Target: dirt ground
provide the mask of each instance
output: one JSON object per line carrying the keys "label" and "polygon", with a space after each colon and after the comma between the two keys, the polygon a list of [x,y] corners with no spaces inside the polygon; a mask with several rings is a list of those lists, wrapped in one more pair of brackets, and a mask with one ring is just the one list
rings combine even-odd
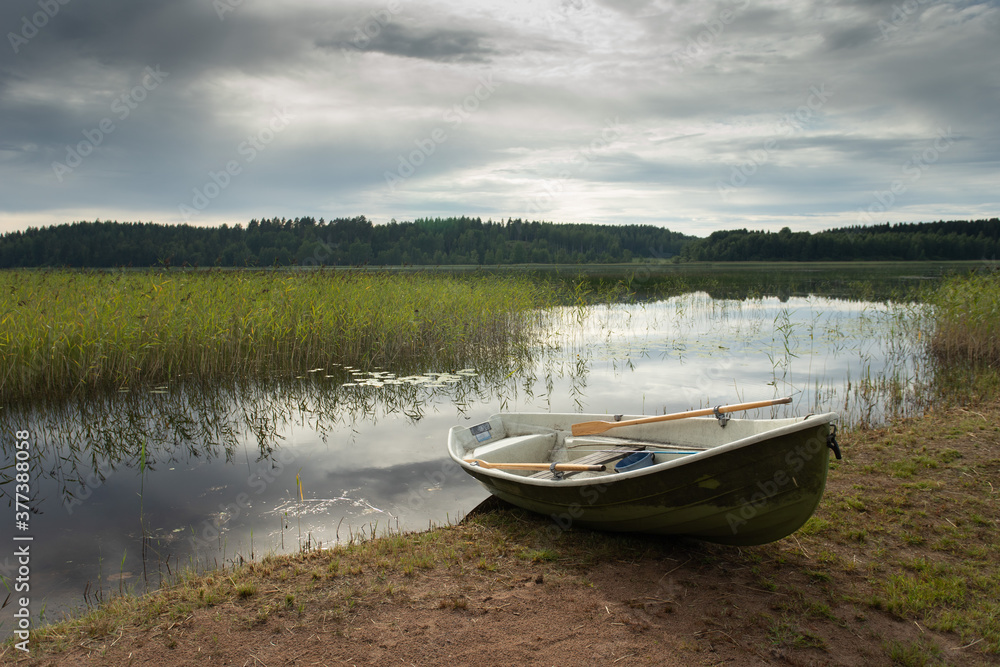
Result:
{"label": "dirt ground", "polygon": [[[550,538],[545,519],[491,502],[459,524],[425,536],[412,534],[334,554],[315,552],[187,582],[181,589],[111,618],[96,617],[41,633],[31,654],[19,653],[6,644],[0,651],[2,665],[226,665],[274,667],[278,665],[847,665],[1000,664],[995,638],[975,635],[1000,619],[968,625],[942,623],[943,606],[956,613],[979,614],[973,596],[989,595],[967,584],[969,598],[925,608],[912,601],[894,599],[881,583],[921,559],[951,567],[1000,548],[996,519],[1000,478],[1000,406],[936,414],[884,430],[840,434],[845,461],[834,465],[814,526],[769,546],[735,548],[681,539],[604,535],[581,530]],[[952,529],[943,523],[968,530],[960,545],[905,537]],[[972,507],[983,521],[967,522],[962,512]],[[925,466],[908,466],[910,460],[925,460]]]}
{"label": "dirt ground", "polygon": [[[141,632],[83,641],[62,654],[23,662],[41,665],[391,665],[611,665],[879,664],[879,651],[872,652],[863,633],[871,629],[847,626],[830,637],[837,650],[758,648],[735,617],[767,609],[784,594],[754,588],[736,566],[722,579],[718,567],[698,567],[696,547],[689,553],[681,546],[675,556],[603,563],[586,570],[578,581],[545,577],[545,567],[526,563],[522,568],[470,580],[445,571],[419,575],[403,593],[367,604],[339,619],[322,614],[279,613],[258,624],[245,604],[234,602],[192,611],[190,615]],[[914,636],[920,631],[899,620],[897,631]],[[806,625],[816,633],[824,630],[818,625]]]}

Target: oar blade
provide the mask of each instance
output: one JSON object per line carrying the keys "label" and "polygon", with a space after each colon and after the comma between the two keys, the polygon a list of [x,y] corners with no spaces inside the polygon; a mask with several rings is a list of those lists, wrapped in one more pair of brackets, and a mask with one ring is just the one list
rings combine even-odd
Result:
{"label": "oar blade", "polygon": [[592,421],[573,424],[571,428],[572,435],[577,436],[594,435],[602,433],[613,427],[614,423],[603,421]]}

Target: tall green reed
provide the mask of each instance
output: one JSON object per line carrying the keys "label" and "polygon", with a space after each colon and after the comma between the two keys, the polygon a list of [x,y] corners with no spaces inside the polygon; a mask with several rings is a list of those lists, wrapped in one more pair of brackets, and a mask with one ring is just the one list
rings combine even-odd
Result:
{"label": "tall green reed", "polygon": [[995,399],[1000,393],[1000,273],[988,272],[947,279],[927,297],[933,308],[934,329],[928,340],[928,346],[937,363],[936,380],[939,394],[951,403]]}
{"label": "tall green reed", "polygon": [[76,392],[195,378],[199,379],[272,377],[337,362],[360,367],[411,364],[439,365],[474,364],[490,355],[505,354],[526,343],[539,324],[538,308],[555,302],[558,287],[523,277],[456,277],[439,274],[387,274],[327,271],[97,272],[47,271],[0,271],[0,402],[69,395]]}
{"label": "tall green reed", "polygon": [[930,343],[931,350],[940,361],[947,363],[965,362],[991,366],[1000,365],[1000,274],[999,273],[972,274],[945,280],[930,297],[935,312],[935,328]]}

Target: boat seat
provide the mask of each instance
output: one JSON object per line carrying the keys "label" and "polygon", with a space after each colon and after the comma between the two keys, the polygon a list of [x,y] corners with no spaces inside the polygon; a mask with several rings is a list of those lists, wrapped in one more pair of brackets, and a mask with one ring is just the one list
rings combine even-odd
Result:
{"label": "boat seat", "polygon": [[494,463],[507,463],[525,461],[543,461],[556,443],[556,433],[544,433],[509,437],[481,445],[468,452],[466,458],[480,459]]}

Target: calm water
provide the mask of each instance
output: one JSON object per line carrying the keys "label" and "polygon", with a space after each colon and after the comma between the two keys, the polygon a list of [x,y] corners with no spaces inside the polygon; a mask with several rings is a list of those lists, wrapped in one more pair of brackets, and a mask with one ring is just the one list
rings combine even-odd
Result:
{"label": "calm water", "polygon": [[[922,409],[921,388],[930,380],[922,354],[923,319],[918,306],[811,297],[715,299],[704,293],[693,293],[660,302],[552,310],[549,329],[527,362],[497,369],[440,369],[422,375],[396,375],[389,369],[323,368],[267,386],[216,388],[206,391],[167,386],[29,415],[5,415],[7,430],[30,429],[34,444],[31,585],[32,613],[55,619],[60,611],[126,590],[154,588],[176,568],[210,566],[321,543],[325,545],[395,529],[412,530],[456,520],[486,497],[486,492],[446,458],[446,431],[456,423],[476,424],[498,410],[658,414],[714,405],[792,396],[795,402],[751,416],[841,412],[843,424],[874,422]],[[11,549],[4,549],[0,571],[9,582],[17,571]],[[0,526],[0,541],[12,545],[13,520]],[[2,634],[10,632],[13,604],[2,611]],[[8,499],[12,484],[0,486]]]}

